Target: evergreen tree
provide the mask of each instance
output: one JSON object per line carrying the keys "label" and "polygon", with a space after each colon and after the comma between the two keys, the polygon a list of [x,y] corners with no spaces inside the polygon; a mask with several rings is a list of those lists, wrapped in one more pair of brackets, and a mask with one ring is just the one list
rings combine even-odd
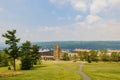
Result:
{"label": "evergreen tree", "polygon": [[37,62],[37,61],[41,62],[41,56],[39,52],[39,48],[41,48],[37,45],[33,45],[31,49],[32,49],[32,56],[33,62],[36,66]]}
{"label": "evergreen tree", "polygon": [[38,51],[39,51],[39,46],[35,45],[31,45],[30,41],[26,41],[26,42],[22,44],[21,49],[21,69],[24,70],[28,70],[32,68],[35,63],[36,66],[38,59],[39,61],[41,57]]}
{"label": "evergreen tree", "polygon": [[32,60],[32,56],[31,53],[32,55],[31,50],[31,43],[28,41],[26,41],[26,42],[22,44],[21,48],[20,52],[21,50],[21,69],[24,70],[28,70],[32,68],[33,66]]}
{"label": "evergreen tree", "polygon": [[16,71],[16,65],[15,61],[19,56],[19,46],[18,48],[17,44],[20,40],[20,38],[16,38],[16,34],[15,36],[16,32],[16,30],[11,30],[13,31],[8,30],[7,33],[6,33],[2,35],[5,39],[6,37],[6,39],[5,43],[10,46],[7,47],[9,48],[5,48],[5,51],[10,57],[11,58],[13,59],[13,63],[14,71]]}

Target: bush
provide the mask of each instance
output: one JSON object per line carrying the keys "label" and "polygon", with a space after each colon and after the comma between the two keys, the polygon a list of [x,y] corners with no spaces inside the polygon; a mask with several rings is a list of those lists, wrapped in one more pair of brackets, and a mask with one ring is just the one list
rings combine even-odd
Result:
{"label": "bush", "polygon": [[21,70],[30,70],[33,66],[32,59],[28,57],[24,58],[21,60]]}
{"label": "bush", "polygon": [[7,66],[8,66],[8,55],[6,53],[2,52],[0,54],[0,67]]}
{"label": "bush", "polygon": [[69,60],[68,53],[64,53],[63,58],[64,61],[68,61]]}
{"label": "bush", "polygon": [[88,63],[91,63],[91,59],[89,55],[87,58]]}

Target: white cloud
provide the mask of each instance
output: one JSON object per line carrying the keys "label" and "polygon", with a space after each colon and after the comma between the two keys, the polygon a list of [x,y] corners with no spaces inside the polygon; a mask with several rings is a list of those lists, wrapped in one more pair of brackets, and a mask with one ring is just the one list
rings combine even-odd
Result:
{"label": "white cloud", "polygon": [[77,15],[75,18],[75,20],[79,20],[83,17],[81,15]]}
{"label": "white cloud", "polygon": [[[120,40],[119,33],[120,35],[120,26],[119,28],[120,24],[119,21],[113,20],[104,20],[95,15],[89,15],[86,19],[86,20],[82,22],[76,23],[70,25],[56,26],[42,26],[35,28],[29,26],[29,27],[26,26],[22,27],[18,25],[14,25],[17,27],[9,27],[9,25],[4,25],[0,26],[0,34],[2,34],[6,32],[6,30],[16,29],[17,31],[17,37],[21,38],[21,40],[22,42],[27,40],[34,41],[32,42],[37,41],[53,41],[60,40],[58,41],[63,40]],[[2,38],[0,38],[0,42],[2,41],[3,43],[4,39]],[[92,19],[92,21],[89,20]]]}
{"label": "white cloud", "polygon": [[86,11],[88,7],[89,0],[50,0],[50,2],[55,4],[59,4],[64,5],[62,4],[70,3],[73,8],[78,11]]}
{"label": "white cloud", "polygon": [[102,20],[101,19],[99,16],[95,15],[88,15],[86,19],[86,22],[90,24],[95,23],[98,21]]}
{"label": "white cloud", "polygon": [[71,0],[71,4],[74,9],[78,11],[86,11],[87,9],[87,2],[84,0]]}
{"label": "white cloud", "polygon": [[109,10],[109,8],[114,8],[112,9],[116,8],[115,9],[120,9],[119,7],[120,7],[119,3],[120,5],[120,0],[101,0],[103,1],[99,0],[50,0],[51,3],[56,4],[64,5],[64,4],[68,3],[72,6],[74,10],[79,11],[80,11],[84,12],[88,10],[89,12],[90,10],[90,14],[94,14],[101,13],[99,12],[106,10],[104,11]]}
{"label": "white cloud", "polygon": [[109,6],[112,8],[118,8],[119,10],[120,6],[120,0],[108,0]]}
{"label": "white cloud", "polygon": [[107,6],[107,1],[105,0],[100,1],[102,0],[93,0],[93,1],[90,8],[90,13],[93,14],[99,13],[99,12],[104,10]]}
{"label": "white cloud", "polygon": [[76,33],[75,31],[77,37],[81,37],[82,40],[120,40],[119,33],[120,35],[120,26],[119,28],[120,24],[119,21],[113,20],[104,20],[102,19],[98,21],[97,20],[96,24],[91,24],[86,22],[82,22],[76,23],[73,25],[77,27],[76,29]]}

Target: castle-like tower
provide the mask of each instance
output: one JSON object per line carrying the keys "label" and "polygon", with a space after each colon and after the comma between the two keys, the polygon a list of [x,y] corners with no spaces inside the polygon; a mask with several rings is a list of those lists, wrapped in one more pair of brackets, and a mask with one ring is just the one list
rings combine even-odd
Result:
{"label": "castle-like tower", "polygon": [[60,60],[60,49],[59,45],[55,45],[54,48],[54,59],[56,60]]}

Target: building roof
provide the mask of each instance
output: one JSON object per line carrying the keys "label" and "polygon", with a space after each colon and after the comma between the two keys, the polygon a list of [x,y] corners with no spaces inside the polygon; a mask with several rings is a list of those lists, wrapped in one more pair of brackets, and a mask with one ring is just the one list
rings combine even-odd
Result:
{"label": "building roof", "polygon": [[50,52],[50,50],[48,49],[40,49],[39,52]]}

